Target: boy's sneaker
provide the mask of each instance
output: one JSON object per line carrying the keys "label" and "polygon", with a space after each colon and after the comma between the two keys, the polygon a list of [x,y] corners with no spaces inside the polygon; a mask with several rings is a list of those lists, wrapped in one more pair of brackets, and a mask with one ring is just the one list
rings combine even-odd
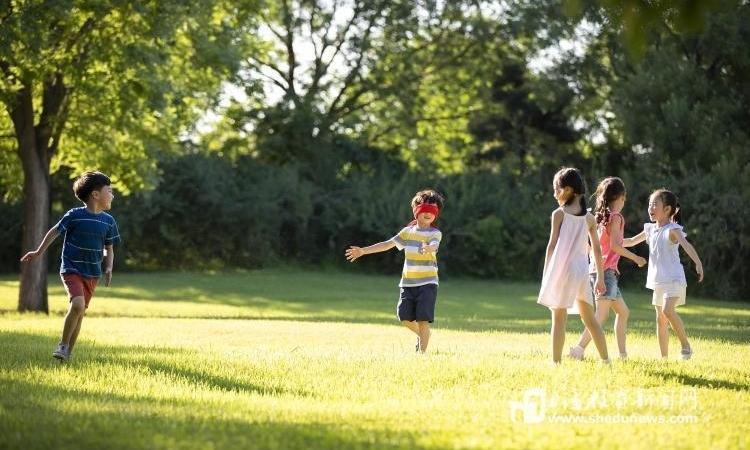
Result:
{"label": "boy's sneaker", "polygon": [[52,355],[53,357],[62,361],[66,361],[68,360],[70,355],[69,356],[68,346],[62,343],[59,343]]}
{"label": "boy's sneaker", "polygon": [[681,352],[681,356],[682,360],[690,360],[693,353],[692,348],[688,348],[686,349],[682,349]]}
{"label": "boy's sneaker", "polygon": [[415,352],[419,353],[420,351],[420,339],[418,336],[417,339],[415,347]]}
{"label": "boy's sneaker", "polygon": [[578,345],[575,346],[570,348],[569,356],[574,359],[579,360],[583,360],[584,356],[584,349]]}

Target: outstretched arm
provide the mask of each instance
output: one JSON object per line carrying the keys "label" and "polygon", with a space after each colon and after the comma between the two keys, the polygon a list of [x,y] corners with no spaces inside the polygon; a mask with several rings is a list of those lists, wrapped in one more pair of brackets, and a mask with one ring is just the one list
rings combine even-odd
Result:
{"label": "outstretched arm", "polygon": [[616,253],[631,260],[640,267],[644,266],[646,264],[646,260],[625,248],[625,240],[623,240],[623,246],[618,243],[622,237],[622,224],[623,226],[622,218],[618,215],[614,215],[609,224],[610,229],[609,233],[610,237],[610,248]]}
{"label": "outstretched arm", "polygon": [[360,257],[366,254],[370,254],[374,253],[383,252],[391,249],[397,245],[392,240],[388,240],[375,244],[365,247],[351,246],[346,250],[345,255],[347,259],[351,262],[353,262]]}
{"label": "outstretched arm", "polygon": [[42,242],[36,250],[30,251],[25,254],[20,260],[22,262],[26,262],[44,254],[44,253],[54,240],[59,236],[59,232],[56,226],[53,226],[47,233],[44,238]]}
{"label": "outstretched arm", "polygon": [[670,239],[679,244],[684,250],[695,264],[696,272],[698,276],[699,282],[703,282],[704,274],[702,263],[697,252],[694,248],[692,244],[688,242],[681,231],[674,229],[670,230]]}
{"label": "outstretched arm", "polygon": [[642,231],[638,234],[630,238],[625,238],[623,241],[623,247],[631,247],[636,245],[646,240],[646,232]]}

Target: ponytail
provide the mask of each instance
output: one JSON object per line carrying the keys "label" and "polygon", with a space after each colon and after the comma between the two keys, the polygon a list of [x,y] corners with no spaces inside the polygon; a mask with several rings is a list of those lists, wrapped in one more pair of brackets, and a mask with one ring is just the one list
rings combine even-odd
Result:
{"label": "ponytail", "polygon": [[597,187],[595,194],[595,207],[594,209],[597,223],[607,226],[610,219],[610,211],[609,207],[611,203],[626,193],[624,182],[618,177],[607,177],[601,181]]}
{"label": "ponytail", "polygon": [[674,213],[672,216],[672,221],[679,224],[681,223],[681,208],[679,202],[677,202]]}
{"label": "ponytail", "polygon": [[662,188],[655,191],[650,195],[653,197],[659,197],[664,205],[670,207],[671,220],[676,223],[681,223],[681,209],[679,201],[677,196],[672,192],[666,189]]}
{"label": "ponytail", "polygon": [[581,194],[580,196],[580,200],[581,214],[578,215],[582,216],[585,216],[587,213],[587,203],[585,197],[585,195]]}
{"label": "ponytail", "polygon": [[[553,181],[554,185],[560,188],[570,187],[574,195],[580,195],[581,216],[587,215],[587,208],[585,196],[585,187],[582,175],[580,173],[576,168],[561,168],[555,175]],[[570,204],[574,201],[572,196],[571,198],[567,199],[566,204]]]}

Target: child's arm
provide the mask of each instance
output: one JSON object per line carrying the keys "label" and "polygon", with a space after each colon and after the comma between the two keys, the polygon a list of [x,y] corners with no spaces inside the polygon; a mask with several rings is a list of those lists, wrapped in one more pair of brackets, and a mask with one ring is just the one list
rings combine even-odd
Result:
{"label": "child's arm", "polygon": [[36,250],[27,252],[20,260],[22,262],[26,262],[32,260],[32,259],[42,255],[56,238],[60,235],[57,226],[53,226],[47,233],[44,238],[42,242]]}
{"label": "child's arm", "polygon": [[110,286],[112,277],[113,263],[114,256],[113,249],[113,245],[110,244],[105,246],[104,268],[104,272],[105,286]]}
{"label": "child's arm", "polygon": [[397,245],[393,240],[388,240],[362,248],[357,246],[351,246],[347,249],[345,253],[347,260],[353,262],[360,257],[366,254],[370,254],[374,253],[383,252],[391,249]]}
{"label": "child's arm", "polygon": [[[622,218],[618,215],[613,215],[609,223],[610,247],[613,251],[619,255],[630,259],[640,267],[643,267],[646,263],[646,259],[633,253],[625,248],[624,245],[617,244],[621,238],[622,240]],[[623,244],[625,243],[623,239]]]}
{"label": "child's arm", "polygon": [[563,214],[563,210],[557,209],[552,213],[551,220],[551,227],[550,236],[546,250],[545,257],[544,265],[543,274],[546,274],[548,263],[553,253],[557,243],[559,236],[560,227],[562,222]]}
{"label": "child's arm", "polygon": [[642,231],[638,234],[630,238],[625,238],[623,241],[623,247],[631,247],[636,245],[646,240],[646,232]]}
{"label": "child's arm", "polygon": [[674,242],[678,243],[685,251],[694,263],[699,280],[699,282],[702,282],[704,274],[702,263],[697,252],[694,248],[692,244],[688,242],[681,231],[673,228],[670,232],[670,239]]}
{"label": "child's arm", "polygon": [[423,243],[421,247],[420,248],[420,253],[424,254],[425,253],[434,253],[438,251],[439,245],[438,243],[429,244]]}
{"label": "child's arm", "polygon": [[586,217],[588,227],[588,234],[592,250],[594,254],[594,258],[597,274],[595,286],[595,290],[597,294],[603,294],[606,290],[604,282],[602,254],[598,235],[596,229],[597,227],[596,220],[593,215],[589,213]]}
{"label": "child's arm", "polygon": [[438,232],[437,236],[433,237],[429,244],[423,242],[421,246],[419,251],[421,254],[430,253],[437,253],[442,237],[442,233]]}

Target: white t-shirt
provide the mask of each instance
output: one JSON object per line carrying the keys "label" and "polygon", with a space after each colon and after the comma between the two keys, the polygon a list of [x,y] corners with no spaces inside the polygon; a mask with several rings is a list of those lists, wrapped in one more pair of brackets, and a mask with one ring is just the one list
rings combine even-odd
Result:
{"label": "white t-shirt", "polygon": [[679,244],[672,242],[669,237],[671,229],[675,229],[682,233],[684,237],[686,234],[680,225],[672,222],[660,227],[653,223],[648,223],[644,224],[644,232],[646,233],[649,250],[648,270],[646,288],[653,289],[659,284],[676,283],[682,286],[687,285],[683,266],[680,261],[679,252]]}

